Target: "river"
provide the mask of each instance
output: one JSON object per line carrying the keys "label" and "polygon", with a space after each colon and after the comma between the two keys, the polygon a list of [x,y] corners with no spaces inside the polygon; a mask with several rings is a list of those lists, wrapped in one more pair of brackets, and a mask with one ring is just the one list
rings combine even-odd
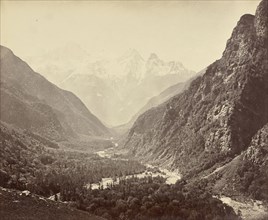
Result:
{"label": "river", "polygon": [[237,201],[229,197],[223,195],[221,196],[215,196],[215,198],[217,198],[221,200],[224,203],[232,207],[234,210],[236,214],[240,214],[242,218],[243,219],[247,220],[251,220],[266,219],[268,215],[268,211],[266,206],[264,205],[262,201],[254,200],[256,201],[251,200],[243,202],[239,201]]}
{"label": "river", "polygon": [[[133,177],[134,176],[138,178],[143,178],[147,176],[150,176],[155,177],[160,176],[166,179],[166,183],[169,184],[175,184],[177,180],[181,179],[181,176],[178,172],[174,171],[170,171],[161,167],[153,166],[150,164],[145,164],[145,166],[149,169],[146,169],[143,173],[125,176],[124,178],[128,179]],[[99,183],[95,183],[91,184],[91,188],[94,189],[99,189],[100,185],[104,189],[108,187],[109,185],[114,184],[119,184],[119,178],[116,178],[116,180],[112,180],[114,179],[110,177],[104,177]],[[114,155],[114,151],[113,153],[114,148],[108,148],[108,149],[96,152],[97,155],[104,158],[104,157],[113,159],[112,157]],[[125,159],[115,158],[114,159],[117,160],[127,160]],[[156,168],[157,171],[152,172],[153,168]],[[114,145],[116,146],[116,142]]]}
{"label": "river", "polygon": [[[268,214],[267,208],[263,204],[261,201],[241,202],[235,200],[229,197],[221,195],[223,196],[214,196],[219,199],[224,203],[232,207],[236,213],[241,215],[242,219],[258,219]],[[148,164],[144,165],[149,169],[144,172],[140,174],[135,174],[134,176],[140,178],[147,177],[145,176],[150,176],[154,177],[159,176],[166,178],[166,184],[175,184],[177,180],[181,179],[181,175],[175,171],[170,171],[166,169]],[[105,189],[110,184],[119,184],[119,177],[114,182],[112,178],[108,177],[109,178],[104,178],[98,183],[91,184],[92,189],[98,189],[101,185]],[[122,158],[113,158],[114,153],[114,147],[108,149],[96,152],[100,157],[104,157],[109,158],[116,160],[127,160]],[[161,172],[151,172],[152,168],[156,168]],[[134,175],[129,175],[124,178],[132,178]],[[116,143],[113,144],[116,146]]]}

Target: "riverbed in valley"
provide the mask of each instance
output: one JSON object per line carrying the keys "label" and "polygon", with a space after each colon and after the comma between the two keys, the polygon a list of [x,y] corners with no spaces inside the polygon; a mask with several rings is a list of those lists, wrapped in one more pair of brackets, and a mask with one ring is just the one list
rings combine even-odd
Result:
{"label": "riverbed in valley", "polygon": [[[134,177],[132,176],[139,178],[143,178],[147,176],[155,177],[159,176],[165,178],[167,184],[175,184],[177,180],[181,179],[181,175],[178,172],[174,171],[170,171],[166,169],[159,167],[153,166],[150,164],[143,164],[146,166],[146,170],[142,173],[131,175],[124,176],[125,179],[128,179]],[[95,183],[91,184],[91,188],[94,189],[98,189],[100,186],[104,189],[108,187],[109,185],[114,184],[119,184],[119,180],[121,177],[114,179],[110,177],[106,177],[108,178],[102,178],[102,179],[99,183]],[[104,158],[104,157],[113,159],[118,160],[126,160],[128,159],[116,157],[114,158],[112,157],[116,154],[113,148],[108,148],[108,149],[96,152],[97,155]]]}
{"label": "riverbed in valley", "polygon": [[[241,215],[242,219],[256,220],[261,218],[264,216],[268,215],[268,211],[261,201],[257,201],[241,202],[235,200],[229,197],[223,195],[221,196],[217,196],[222,202],[232,207],[236,213]],[[132,175],[128,175],[123,178],[127,178],[125,179],[131,178],[134,176],[138,178],[142,178],[148,176],[156,177],[159,176],[166,178],[166,184],[175,184],[177,180],[181,179],[180,173],[175,171],[170,171],[166,169],[148,164],[144,164],[147,168],[143,173]],[[119,178],[114,179],[109,177],[103,179],[98,183],[91,184],[91,189],[99,189],[100,186],[104,189],[108,187],[109,185],[114,184],[119,184]],[[110,158],[116,160],[127,160],[126,158],[114,157],[117,153],[113,147],[105,150],[99,151],[95,153],[101,157]]]}

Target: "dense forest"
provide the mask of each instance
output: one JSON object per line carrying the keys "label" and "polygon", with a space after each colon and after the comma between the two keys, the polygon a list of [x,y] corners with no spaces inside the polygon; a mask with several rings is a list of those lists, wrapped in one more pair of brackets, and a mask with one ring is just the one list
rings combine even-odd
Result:
{"label": "dense forest", "polygon": [[103,190],[101,189],[88,190],[84,189],[76,192],[72,195],[64,191],[60,198],[66,201],[73,201],[73,205],[80,209],[89,211],[90,213],[101,216],[107,219],[113,220],[188,220],[198,220],[202,219],[211,220],[218,220],[223,219],[228,220],[241,219],[234,212],[232,208],[224,204],[203,189],[202,188],[202,183],[194,187],[188,188],[185,184],[184,180],[178,182],[174,185],[165,184],[165,179],[161,177],[155,177],[153,178],[149,176],[140,179],[134,177],[130,179],[121,179],[119,185],[113,185]]}
{"label": "dense forest", "polygon": [[[149,176],[139,179],[134,176],[131,178],[124,178],[128,175],[141,173],[145,171],[146,167],[136,161],[126,160],[114,160],[106,158],[102,158],[95,154],[91,154],[83,152],[60,149],[57,144],[29,133],[22,130],[14,129],[2,124],[0,135],[1,152],[0,157],[0,186],[22,190],[26,189],[33,193],[48,197],[55,194],[55,200],[63,202],[67,202],[73,207],[87,211],[93,214],[101,216],[107,219],[137,219],[141,220],[158,219],[167,219],[171,220],[184,219],[238,219],[232,209],[203,190],[202,183],[196,185],[190,188],[185,185],[185,180],[181,181],[174,185],[166,185],[164,177],[153,177]],[[111,177],[115,179],[119,177],[119,184],[110,184],[107,188],[91,189],[90,183],[97,183],[104,177]]]}
{"label": "dense forest", "polygon": [[49,196],[61,192],[65,190],[70,191],[75,191],[77,187],[83,187],[87,184],[99,182],[104,177],[114,177],[140,173],[145,170],[145,166],[135,161],[112,160],[107,158],[101,158],[97,155],[82,152],[57,149],[58,145],[45,139],[41,138],[35,139],[36,135],[30,134],[27,132],[11,129],[1,124],[0,141],[1,146],[0,163],[0,182],[1,186],[24,190],[26,189],[32,192],[45,196]]}

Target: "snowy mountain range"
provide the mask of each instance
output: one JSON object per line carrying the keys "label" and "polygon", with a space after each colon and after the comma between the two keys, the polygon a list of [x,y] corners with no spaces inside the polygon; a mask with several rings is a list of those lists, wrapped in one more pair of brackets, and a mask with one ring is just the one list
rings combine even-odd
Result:
{"label": "snowy mountain range", "polygon": [[174,84],[185,81],[196,73],[185,68],[179,61],[171,61],[167,62],[162,60],[153,52],[146,61],[136,49],[129,49],[121,56],[117,58],[105,58],[97,55],[92,56],[85,50],[79,46],[74,44],[69,44],[67,46],[27,60],[35,70],[60,87],[73,92],[89,107],[95,115],[108,125],[113,126],[124,124],[146,104],[148,100]]}

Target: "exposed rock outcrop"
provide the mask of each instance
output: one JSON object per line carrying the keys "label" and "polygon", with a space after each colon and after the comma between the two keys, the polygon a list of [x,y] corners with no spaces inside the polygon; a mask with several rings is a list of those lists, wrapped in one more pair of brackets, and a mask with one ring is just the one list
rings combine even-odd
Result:
{"label": "exposed rock outcrop", "polygon": [[246,14],[242,16],[234,29],[231,37],[228,41],[221,59],[216,61],[208,67],[204,75],[194,80],[186,91],[172,98],[167,102],[146,112],[137,119],[126,138],[125,147],[130,149],[131,153],[139,157],[149,159],[154,162],[173,168],[179,168],[182,174],[191,175],[207,169],[219,162],[231,158],[247,149],[253,137],[268,121],[268,89],[267,30],[267,1],[262,1],[256,12],[256,16]]}

